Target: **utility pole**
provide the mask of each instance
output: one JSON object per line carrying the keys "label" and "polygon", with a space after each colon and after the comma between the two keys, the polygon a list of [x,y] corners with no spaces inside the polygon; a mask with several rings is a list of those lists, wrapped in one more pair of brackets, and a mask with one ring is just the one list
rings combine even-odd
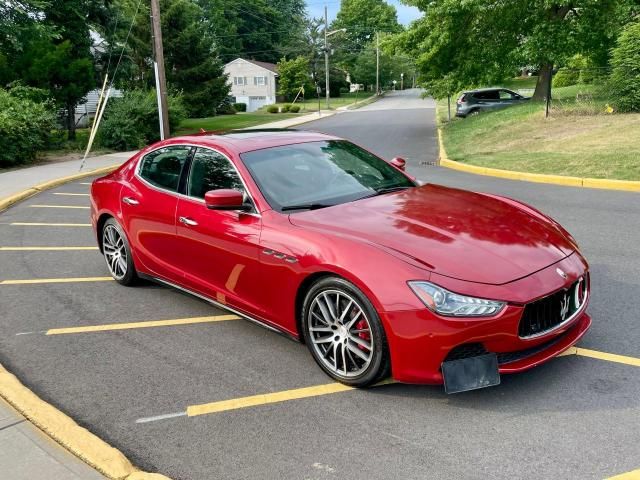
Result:
{"label": "utility pole", "polygon": [[159,0],[151,0],[151,13],[152,33],[154,57],[154,68],[160,127],[160,136],[162,140],[170,136],[167,96],[162,35],[161,28]]}
{"label": "utility pole", "polygon": [[325,22],[324,37],[324,42],[325,64],[325,75],[326,97],[326,108],[329,109],[330,107],[330,90],[329,67],[329,59],[328,36],[328,18],[327,7],[325,4],[324,11]]}
{"label": "utility pole", "polygon": [[380,91],[379,88],[379,32],[376,31],[376,95],[378,95]]}

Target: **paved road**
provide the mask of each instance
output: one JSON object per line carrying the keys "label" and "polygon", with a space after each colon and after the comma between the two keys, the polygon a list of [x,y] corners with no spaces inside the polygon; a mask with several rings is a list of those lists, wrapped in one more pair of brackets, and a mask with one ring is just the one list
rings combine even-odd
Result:
{"label": "paved road", "polygon": [[[391,479],[536,479],[540,478],[599,479],[640,467],[640,368],[576,356],[559,358],[526,374],[504,377],[500,387],[447,397],[440,387],[392,385],[192,417],[183,415],[187,406],[328,383],[303,346],[244,321],[45,336],[53,328],[192,317],[221,313],[199,300],[155,285],[125,288],[108,281],[14,285],[0,284],[0,360],[40,395],[121,450],[143,469],[160,471],[176,479]],[[547,186],[472,176],[424,165],[436,158],[433,103],[418,99],[415,91],[388,97],[362,110],[340,114],[304,127],[341,134],[386,157],[401,155],[410,161],[410,170],[424,180],[505,194],[525,200],[558,218],[575,233],[592,265],[594,294],[590,308],[595,324],[581,345],[592,349],[639,357],[638,328],[640,252],[640,204],[638,195]],[[41,194],[0,214],[0,246],[93,246],[90,228],[15,225],[11,223],[87,223],[87,209],[47,208],[36,205],[87,206],[87,197],[59,193],[86,194],[88,187],[79,181]],[[0,251],[0,280],[107,276],[107,270],[96,251]]]}

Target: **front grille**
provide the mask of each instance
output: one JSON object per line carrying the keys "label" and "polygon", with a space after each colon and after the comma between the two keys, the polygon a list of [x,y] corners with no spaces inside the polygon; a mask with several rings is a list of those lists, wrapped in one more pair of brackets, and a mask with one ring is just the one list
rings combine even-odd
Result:
{"label": "front grille", "polygon": [[[502,365],[518,361],[532,356],[552,346],[563,339],[569,332],[564,332],[563,334],[534,347],[531,347],[526,349],[508,352],[500,352],[496,353],[498,364]],[[459,345],[450,351],[444,361],[456,360],[478,356],[490,353],[481,343],[469,343]]]}
{"label": "front grille", "polygon": [[584,304],[587,298],[588,284],[588,276],[580,278],[568,288],[560,290],[546,297],[526,305],[521,319],[519,325],[519,337],[526,338],[538,336],[551,330],[570,319]]}

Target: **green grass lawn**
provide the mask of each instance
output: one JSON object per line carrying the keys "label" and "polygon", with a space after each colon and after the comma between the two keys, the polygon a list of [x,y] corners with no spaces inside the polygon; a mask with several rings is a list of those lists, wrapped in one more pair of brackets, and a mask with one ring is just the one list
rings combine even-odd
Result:
{"label": "green grass lawn", "polygon": [[601,90],[591,85],[581,85],[554,89],[550,118],[544,118],[544,102],[533,102],[446,123],[446,99],[438,102],[438,122],[442,129],[445,148],[450,159],[475,165],[517,171],[585,177],[631,180],[640,180],[640,114],[606,114],[607,101]]}
{"label": "green grass lawn", "polygon": [[213,117],[201,118],[193,118],[184,120],[179,127],[174,133],[175,136],[198,132],[201,128],[207,131],[228,130],[239,129],[300,116],[300,114],[284,113],[271,114],[265,111],[259,111],[251,113],[240,113],[232,115],[221,115]]}
{"label": "green grass lawn", "polygon": [[[368,98],[373,94],[370,92],[364,92],[363,91],[356,93],[344,93],[339,97],[330,97],[330,109],[332,110],[344,106],[353,104],[357,101],[359,103]],[[306,98],[303,102],[300,98],[295,104],[301,106],[301,113],[317,111],[318,107],[318,100],[316,96],[312,98]],[[326,98],[323,96],[320,97],[320,108],[326,111]],[[286,102],[282,103],[275,104],[279,106],[292,103]]]}

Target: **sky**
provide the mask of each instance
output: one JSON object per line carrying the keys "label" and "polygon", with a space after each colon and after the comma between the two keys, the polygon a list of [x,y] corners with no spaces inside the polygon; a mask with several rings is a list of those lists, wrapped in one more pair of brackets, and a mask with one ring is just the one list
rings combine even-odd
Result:
{"label": "sky", "polygon": [[[328,0],[324,1],[320,0],[307,0],[307,10],[310,16],[315,17],[324,17],[324,6],[327,5],[329,21],[330,22],[334,19],[340,7],[340,0]],[[401,4],[399,0],[386,0],[386,2],[396,7],[399,22],[407,26],[412,21],[420,17],[421,13],[417,8],[408,6]]]}

